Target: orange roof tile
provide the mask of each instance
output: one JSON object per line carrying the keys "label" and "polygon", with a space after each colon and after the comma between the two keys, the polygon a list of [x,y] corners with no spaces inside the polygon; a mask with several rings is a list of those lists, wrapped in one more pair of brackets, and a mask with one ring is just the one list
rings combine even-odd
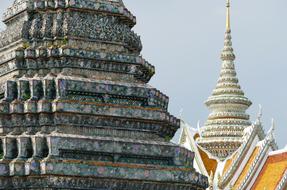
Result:
{"label": "orange roof tile", "polygon": [[231,158],[226,161],[223,171],[223,175],[225,175],[225,174],[230,168],[236,157],[238,153],[237,151]]}
{"label": "orange roof tile", "polygon": [[209,175],[210,175],[212,170],[213,174],[216,172],[217,164],[218,164],[216,160],[214,159],[209,158],[208,154],[199,147],[198,148],[199,152],[202,160],[204,164],[205,168]]}
{"label": "orange roof tile", "polygon": [[258,176],[252,188],[252,190],[275,189],[279,183],[282,178],[284,173],[287,169],[287,151],[283,153],[277,154],[269,156]]}
{"label": "orange roof tile", "polygon": [[242,171],[240,175],[234,185],[234,189],[237,189],[241,184],[245,178],[248,173],[249,170],[252,164],[255,160],[260,150],[260,147],[256,147],[249,158],[248,162],[247,162]]}

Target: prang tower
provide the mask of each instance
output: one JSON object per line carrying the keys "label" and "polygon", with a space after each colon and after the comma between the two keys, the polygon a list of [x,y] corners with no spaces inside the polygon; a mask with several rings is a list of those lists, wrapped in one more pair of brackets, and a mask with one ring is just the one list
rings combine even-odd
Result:
{"label": "prang tower", "polygon": [[7,26],[6,30],[0,33],[0,136],[0,189],[82,189],[105,190],[179,190],[204,190],[208,185],[207,178],[196,172],[193,166],[194,153],[168,142],[179,127],[180,121],[168,113],[168,97],[147,84],[154,73],[154,67],[140,56],[142,47],[140,39],[132,30],[137,20],[126,8],[121,0],[16,0],[4,15],[4,22]]}

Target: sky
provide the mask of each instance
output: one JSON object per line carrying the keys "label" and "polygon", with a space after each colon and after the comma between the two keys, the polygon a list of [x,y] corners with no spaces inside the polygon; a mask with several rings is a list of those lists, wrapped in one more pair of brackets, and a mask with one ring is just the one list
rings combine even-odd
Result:
{"label": "sky", "polygon": [[[137,24],[133,30],[141,36],[143,47],[142,56],[156,67],[156,74],[150,82],[151,85],[157,88],[170,97],[169,111],[174,115],[182,118],[195,128],[199,120],[203,126],[209,112],[204,103],[210,95],[218,79],[221,65],[220,54],[223,44],[225,28],[225,0],[124,0],[126,6],[137,18]],[[272,1],[268,0],[240,0],[231,1],[231,21],[233,44],[236,56],[236,67],[239,80],[245,94],[253,103],[248,112],[251,116],[252,122],[256,119],[260,103],[263,108],[263,122],[266,132],[271,126],[271,119],[274,118],[276,126],[275,132],[278,145],[282,149],[287,143],[287,51],[287,27],[286,23],[287,13],[287,0]],[[14,0],[3,0],[0,6],[1,15],[5,9]]]}

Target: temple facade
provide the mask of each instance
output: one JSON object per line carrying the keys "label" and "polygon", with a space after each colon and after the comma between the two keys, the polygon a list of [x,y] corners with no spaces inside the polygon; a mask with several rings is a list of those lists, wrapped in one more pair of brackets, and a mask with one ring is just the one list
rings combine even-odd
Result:
{"label": "temple facade", "polygon": [[170,141],[180,126],[180,120],[168,113],[168,97],[148,84],[155,71],[154,67],[140,56],[142,45],[139,36],[131,30],[137,21],[121,0],[16,0],[3,16],[7,28],[0,35],[0,189],[50,190],[59,189],[130,190],[203,190],[208,187],[208,178],[196,171],[193,164],[195,154],[183,147],[176,145]]}
{"label": "temple facade", "polygon": [[264,132],[261,121],[262,114],[261,109],[255,122],[251,122],[249,116],[246,111],[251,105],[251,101],[245,97],[244,93],[240,87],[235,68],[235,57],[232,46],[231,36],[230,13],[230,1],[227,1],[227,13],[225,37],[223,50],[221,54],[222,66],[219,79],[213,92],[206,102],[207,106],[211,112],[204,126],[199,126],[195,129],[183,121],[181,121],[181,127],[178,132],[180,138],[175,138],[174,141],[182,146],[187,148],[195,153],[195,167],[197,171],[209,177],[209,190],[287,190],[287,146],[279,151],[275,141],[274,134],[275,126],[273,121],[270,130],[266,133]]}

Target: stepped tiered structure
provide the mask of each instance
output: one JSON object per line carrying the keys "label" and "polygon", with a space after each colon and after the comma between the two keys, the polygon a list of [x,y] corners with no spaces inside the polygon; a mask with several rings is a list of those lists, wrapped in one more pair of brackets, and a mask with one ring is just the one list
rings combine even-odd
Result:
{"label": "stepped tiered structure", "polygon": [[230,2],[227,3],[227,16],[224,46],[221,56],[222,62],[222,66],[219,79],[215,89],[206,102],[206,104],[210,110],[212,110],[204,127],[202,128],[201,137],[198,141],[199,145],[207,150],[215,156],[224,159],[236,151],[242,143],[243,132],[246,127],[250,126],[249,116],[246,112],[251,103],[244,95],[238,82],[239,81],[236,75],[234,60],[235,60],[235,56],[233,50],[231,38],[230,15]]}
{"label": "stepped tiered structure", "polygon": [[277,150],[274,134],[275,125],[274,121],[270,130],[265,134],[261,121],[262,113],[261,109],[255,122],[250,122],[249,115],[245,112],[252,103],[245,96],[238,83],[238,78],[236,77],[235,64],[234,65],[235,57],[232,46],[231,38],[230,15],[230,0],[227,0],[227,15],[224,48],[221,54],[221,58],[223,62],[219,80],[211,97],[209,97],[206,103],[211,112],[204,126],[198,126],[196,130],[183,121],[179,130],[179,139],[173,139],[179,144],[195,152],[195,167],[197,171],[209,177],[209,190],[287,190],[287,147],[281,150]]}
{"label": "stepped tiered structure", "polygon": [[4,19],[7,29],[0,33],[0,93],[1,97],[0,108],[0,189],[82,189],[105,190],[167,190],[204,190],[208,185],[208,179],[195,171],[193,165],[194,153],[169,142],[180,125],[180,121],[168,113],[168,97],[147,84],[154,73],[154,67],[140,56],[142,45],[139,37],[131,29],[136,23],[136,19],[126,8],[121,0],[16,0],[12,6],[5,12]]}

